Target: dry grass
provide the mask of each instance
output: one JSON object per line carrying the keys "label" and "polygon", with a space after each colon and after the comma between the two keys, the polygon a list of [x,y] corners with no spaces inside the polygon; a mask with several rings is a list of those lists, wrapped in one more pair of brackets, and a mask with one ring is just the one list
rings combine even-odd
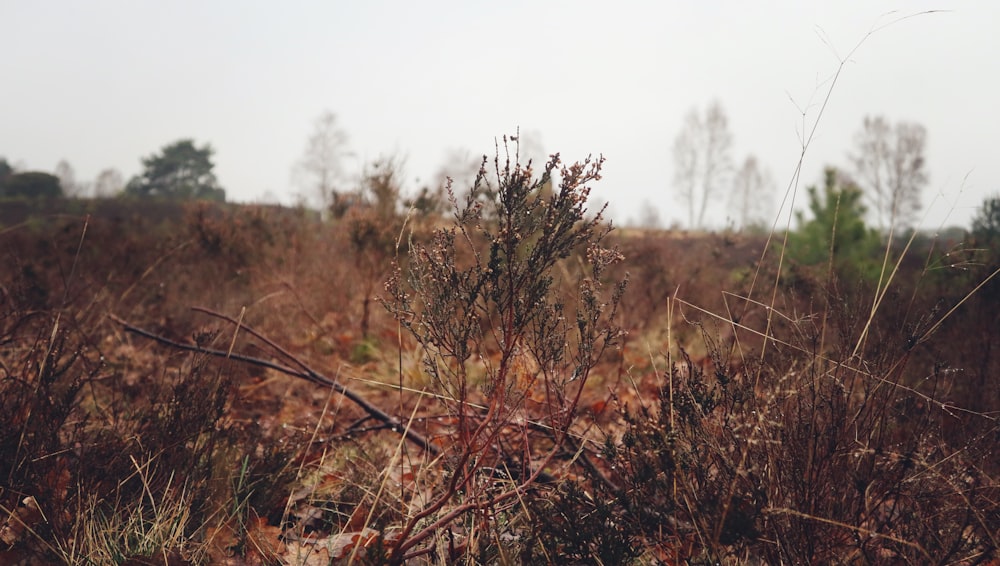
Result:
{"label": "dry grass", "polygon": [[[372,277],[389,272],[392,253],[357,277],[364,246],[352,245],[349,223],[324,224],[301,211],[248,207],[194,207],[176,214],[123,204],[92,218],[43,216],[0,232],[0,452],[0,562],[92,564],[277,564],[376,563],[407,558],[410,563],[814,563],[818,562],[978,564],[998,558],[1000,495],[998,362],[996,257],[982,254],[961,263],[920,239],[890,250],[882,285],[858,283],[821,268],[779,265],[758,236],[635,234],[614,242],[626,257],[594,280],[609,287],[629,271],[631,284],[612,320],[630,332],[623,347],[593,358],[585,388],[569,378],[579,358],[578,338],[568,334],[569,359],[534,347],[547,334],[524,332],[516,349],[508,340],[487,343],[508,331],[492,306],[469,332],[483,343],[466,361],[435,375],[425,362],[443,343],[405,334],[384,309],[371,309]],[[344,385],[398,419],[398,426],[376,420],[333,389],[231,359],[173,350],[123,331],[111,313],[172,340],[293,365],[296,359]],[[571,253],[553,263],[547,297],[568,301],[589,297],[579,285],[586,254]],[[470,235],[458,264],[489,253],[488,239]],[[392,429],[416,431],[436,447],[425,451]],[[441,243],[423,232],[411,239],[415,253]],[[240,326],[189,309],[202,305],[240,320]],[[291,360],[246,329],[254,328],[285,348]]]}

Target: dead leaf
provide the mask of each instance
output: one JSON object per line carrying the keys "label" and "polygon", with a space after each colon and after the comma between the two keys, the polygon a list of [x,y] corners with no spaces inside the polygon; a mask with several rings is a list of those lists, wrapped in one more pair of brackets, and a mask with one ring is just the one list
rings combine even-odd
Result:
{"label": "dead leaf", "polygon": [[13,545],[22,539],[26,533],[33,529],[44,517],[40,509],[36,500],[33,496],[28,496],[22,501],[22,505],[13,511],[0,529],[0,541],[9,545]]}

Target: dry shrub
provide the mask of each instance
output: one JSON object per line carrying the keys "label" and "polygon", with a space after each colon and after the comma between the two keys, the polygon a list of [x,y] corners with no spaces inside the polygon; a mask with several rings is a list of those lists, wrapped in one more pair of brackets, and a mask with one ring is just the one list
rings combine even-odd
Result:
{"label": "dry shrub", "polygon": [[[939,314],[927,310],[923,316],[868,316],[863,286],[841,295],[836,281],[824,283],[801,275],[797,287],[808,286],[809,311],[793,301],[798,317],[777,312],[766,354],[737,341],[748,329],[733,327],[736,339],[719,340],[702,329],[708,357],[694,359],[682,350],[667,357],[668,370],[661,372],[657,397],[618,406],[625,430],[605,438],[602,471],[536,505],[538,540],[549,553],[566,551],[582,561],[597,563],[623,556],[631,544],[646,549],[646,558],[673,563],[837,563],[841,562],[978,563],[997,556],[1000,540],[1000,485],[994,451],[997,442],[996,405],[983,412],[954,404],[954,376],[940,360],[928,364],[920,353]],[[951,429],[958,417],[973,434],[959,440]],[[926,301],[908,296],[903,308],[926,308]]]}
{"label": "dry shrub", "polygon": [[[600,178],[601,159],[563,166],[555,154],[536,178],[531,166],[519,163],[516,158],[495,158],[496,200],[482,194],[487,174],[484,166],[464,205],[453,196],[455,226],[436,230],[429,243],[413,246],[407,272],[398,269],[386,287],[392,299],[386,305],[424,352],[424,370],[430,378],[431,393],[446,411],[453,428],[439,455],[446,474],[432,489],[433,499],[408,517],[397,537],[390,562],[434,548],[426,544],[461,524],[465,534],[448,542],[450,560],[501,556],[505,549],[498,535],[514,536],[502,526],[511,516],[520,516],[519,503],[560,456],[577,419],[580,399],[591,372],[606,350],[615,348],[622,334],[613,322],[625,282],[614,285],[606,298],[603,283],[605,270],[620,259],[619,253],[600,244],[608,229],[599,216],[586,217],[587,184]],[[576,282],[576,289],[568,297],[557,293],[559,273]],[[565,262],[575,254],[579,271]],[[552,189],[558,174],[558,189]]]}

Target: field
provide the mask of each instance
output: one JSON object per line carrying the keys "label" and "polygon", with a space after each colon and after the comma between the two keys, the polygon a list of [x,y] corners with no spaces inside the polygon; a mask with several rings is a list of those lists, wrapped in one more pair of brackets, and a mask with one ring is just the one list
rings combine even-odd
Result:
{"label": "field", "polygon": [[997,259],[962,242],[920,237],[891,244],[882,280],[852,279],[828,265],[802,266],[782,256],[782,234],[617,231],[585,211],[587,169],[553,195],[508,171],[499,209],[459,203],[466,215],[419,216],[364,207],[327,221],[306,210],[262,206],[105,200],[0,203],[0,564],[281,564],[376,563],[785,564],[842,563],[986,564],[1000,560],[1000,323],[1000,280],[989,280]]}

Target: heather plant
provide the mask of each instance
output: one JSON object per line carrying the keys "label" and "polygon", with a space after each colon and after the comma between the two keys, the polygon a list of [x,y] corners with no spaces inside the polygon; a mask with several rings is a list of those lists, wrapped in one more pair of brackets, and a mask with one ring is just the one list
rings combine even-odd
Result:
{"label": "heather plant", "polygon": [[[998,519],[995,398],[982,380],[978,399],[972,399],[955,374],[988,375],[996,333],[980,320],[995,271],[988,270],[965,282],[966,291],[948,290],[947,299],[930,297],[915,281],[900,282],[899,269],[920,277],[919,266],[906,266],[908,242],[893,265],[888,247],[881,275],[877,269],[878,237],[864,227],[857,191],[839,187],[833,170],[827,172],[825,199],[812,187],[809,202],[815,218],[789,237],[787,252],[793,260],[819,269],[792,269],[777,279],[768,306],[746,297],[746,307],[717,314],[677,298],[667,303],[692,308],[726,330],[717,337],[696,319],[707,355],[695,357],[671,344],[652,400],[639,387],[616,406],[624,430],[608,432],[601,454],[602,466],[585,468],[586,478],[574,480],[533,507],[537,545],[548,553],[566,551],[581,562],[598,563],[623,557],[633,544],[643,547],[643,559],[674,563],[827,563],[838,562],[977,563],[995,558],[1000,549],[995,525]],[[952,327],[956,317],[983,332],[965,339],[978,345],[951,355],[934,346],[934,334]],[[766,325],[752,315],[764,306]]]}
{"label": "heather plant", "polygon": [[0,323],[1,337],[26,336],[28,331],[37,333],[34,343],[14,345],[0,363],[0,416],[6,424],[0,432],[0,454],[4,454],[0,487],[0,541],[11,556],[69,564],[120,563],[149,556],[204,557],[209,547],[192,541],[205,541],[208,532],[224,528],[231,554],[247,543],[248,527],[258,512],[267,513],[280,508],[281,494],[292,477],[287,468],[296,446],[261,443],[261,431],[251,426],[238,426],[224,417],[231,383],[218,365],[201,356],[141,389],[129,386],[113,360],[103,361],[69,317],[44,316],[48,320],[28,321],[7,315]]}
{"label": "heather plant", "polygon": [[[599,180],[603,158],[562,167],[559,155],[553,155],[537,178],[530,163],[521,165],[516,155],[494,160],[497,189],[496,201],[479,198],[487,176],[485,163],[463,205],[449,192],[456,213],[453,227],[436,230],[429,243],[413,245],[406,272],[398,268],[386,287],[391,298],[385,304],[424,352],[423,367],[432,384],[431,393],[446,407],[455,427],[448,442],[442,448],[442,461],[448,473],[429,504],[408,518],[390,558],[398,562],[436,533],[472,513],[481,519],[480,529],[489,534],[501,517],[543,477],[565,445],[578,416],[579,401],[592,371],[606,350],[617,346],[622,333],[612,321],[626,283],[616,281],[605,298],[605,269],[622,258],[617,251],[600,246],[610,227],[603,224],[600,213],[587,217],[588,183]],[[580,259],[575,297],[563,297],[555,292],[561,267],[571,256]],[[546,195],[545,190],[558,176],[558,190]],[[473,552],[471,537],[458,546]]]}
{"label": "heather plant", "polygon": [[[601,453],[603,465],[533,506],[537,541],[549,552],[568,551],[582,562],[601,563],[635,546],[643,547],[644,559],[675,563],[828,563],[854,559],[866,562],[970,563],[996,556],[999,548],[995,526],[1000,515],[995,465],[990,464],[995,448],[996,423],[989,413],[972,414],[946,401],[950,372],[940,363],[929,369],[918,390],[903,384],[911,353],[888,346],[856,358],[844,335],[830,351],[823,347],[825,333],[850,332],[857,341],[860,326],[836,319],[850,315],[841,308],[842,298],[832,297],[818,318],[830,318],[829,327],[804,318],[791,324],[797,329],[770,347],[771,353],[761,362],[704,333],[710,356],[702,362],[681,351],[668,357],[654,398],[638,396],[634,406],[617,405],[624,431],[607,436]],[[962,443],[949,436],[946,427],[958,413],[982,425]]]}
{"label": "heather plant", "polygon": [[[961,264],[916,240],[885,291],[872,298],[842,272],[828,278],[826,263],[804,270],[787,286],[772,261],[754,261],[764,241],[726,235],[679,239],[647,234],[610,239],[607,226],[585,211],[586,185],[598,178],[600,161],[534,170],[514,157],[495,165],[468,198],[452,196],[453,223],[433,234],[386,238],[409,248],[393,271],[386,303],[402,329],[398,406],[381,350],[357,352],[383,361],[354,368],[348,362],[361,292],[350,246],[350,222],[323,223],[300,212],[255,208],[207,209],[160,224],[92,221],[81,244],[80,223],[64,219],[0,232],[5,269],[0,272],[0,422],[0,531],[0,560],[120,563],[151,559],[164,563],[305,563],[324,554],[336,562],[604,563],[984,563],[997,557],[998,492],[995,292],[996,266],[982,259],[990,246],[969,242]],[[191,304],[251,305],[239,321]],[[776,281],[769,303],[749,293],[754,277]],[[389,333],[386,314],[372,320],[383,346]],[[206,314],[232,325],[230,333],[197,321]],[[256,329],[285,334],[290,346],[282,349]],[[162,220],[167,209],[117,207]],[[108,311],[155,329],[143,334]],[[620,281],[628,270],[634,282],[622,299]],[[622,352],[620,324],[634,336]],[[145,339],[196,352],[180,354]],[[615,242],[628,258],[616,265]],[[269,365],[244,367],[236,359]]]}
{"label": "heather plant", "polygon": [[[121,563],[136,557],[176,555],[182,548],[195,557],[205,549],[190,542],[214,525],[241,522],[254,513],[251,509],[270,510],[289,477],[285,468],[291,453],[287,445],[259,445],[262,434],[258,427],[238,425],[226,417],[233,383],[226,367],[201,356],[186,363],[144,366],[141,360],[149,358],[125,347],[125,356],[101,333],[111,286],[95,273],[79,273],[90,257],[79,231],[66,271],[58,270],[64,250],[64,226],[55,224],[58,234],[46,241],[53,248],[45,263],[26,261],[23,269],[0,281],[0,435],[0,561],[24,560],[28,563]],[[202,333],[196,338],[207,345],[218,338],[217,334]],[[104,231],[84,222],[83,233]],[[52,270],[64,275],[50,280]],[[113,259],[121,250],[107,250]]]}

